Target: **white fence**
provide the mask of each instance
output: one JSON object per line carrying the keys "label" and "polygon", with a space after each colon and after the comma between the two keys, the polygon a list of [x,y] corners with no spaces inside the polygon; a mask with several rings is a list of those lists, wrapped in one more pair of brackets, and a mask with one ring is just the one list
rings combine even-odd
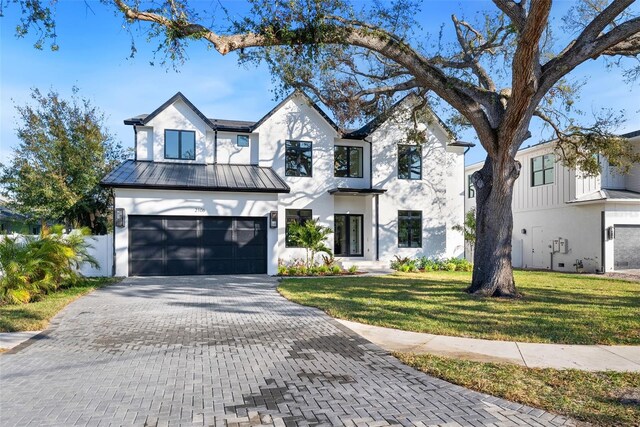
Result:
{"label": "white fence", "polygon": [[[94,267],[85,262],[80,268],[80,273],[85,276],[96,276],[107,277],[112,276],[113,268],[113,234],[108,235],[94,236],[88,236],[87,238],[90,246],[88,252],[92,256],[97,260],[99,267]],[[15,238],[17,235],[9,235],[9,237]],[[4,238],[4,236],[0,235],[0,240]],[[18,238],[23,237],[18,234]],[[31,236],[36,238],[39,236]]]}

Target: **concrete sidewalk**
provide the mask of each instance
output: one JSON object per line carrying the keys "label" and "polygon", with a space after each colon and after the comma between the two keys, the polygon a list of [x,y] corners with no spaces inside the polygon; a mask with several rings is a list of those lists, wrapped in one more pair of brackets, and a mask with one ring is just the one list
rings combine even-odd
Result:
{"label": "concrete sidewalk", "polygon": [[510,363],[533,368],[575,369],[587,371],[599,371],[640,372],[640,346],[571,345],[555,344],[524,343],[508,341],[500,341],[444,336],[404,331],[335,319],[342,324],[368,340],[389,351],[423,354],[432,354],[476,361]]}
{"label": "concrete sidewalk", "polygon": [[0,349],[11,349],[15,347],[25,341],[40,333],[42,331],[25,331],[23,332],[16,332],[0,333]]}

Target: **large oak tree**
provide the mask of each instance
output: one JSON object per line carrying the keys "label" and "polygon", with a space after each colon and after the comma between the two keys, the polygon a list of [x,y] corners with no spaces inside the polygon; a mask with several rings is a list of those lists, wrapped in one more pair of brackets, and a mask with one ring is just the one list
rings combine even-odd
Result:
{"label": "large oak tree", "polygon": [[[344,0],[253,0],[251,10],[240,19],[220,8],[208,13],[193,9],[187,1],[171,0],[144,2],[133,0],[102,0],[123,15],[128,23],[147,23],[148,36],[160,40],[158,51],[166,53],[170,60],[183,60],[185,43],[195,40],[205,41],[223,55],[238,51],[241,61],[266,61],[285,89],[295,87],[308,91],[329,107],[342,123],[377,114],[405,92],[413,91],[427,103],[440,103],[454,112],[455,122],[472,127],[487,154],[483,168],[473,175],[477,200],[477,236],[472,283],[468,291],[485,296],[517,296],[511,265],[512,207],[513,187],[522,167],[515,159],[516,152],[530,134],[529,129],[534,117],[546,122],[557,135],[557,148],[563,162],[586,173],[596,173],[599,167],[594,154],[604,154],[623,171],[638,158],[625,142],[613,134],[611,126],[618,118],[612,114],[601,116],[589,127],[579,126],[572,115],[573,97],[579,86],[566,78],[578,65],[600,57],[611,66],[621,65],[621,57],[637,60],[640,49],[640,15],[632,0],[585,0],[575,3],[560,26],[550,21],[552,0],[495,0],[486,3],[486,10],[472,21],[452,14],[450,25],[453,43],[446,37],[444,29],[428,38],[414,19],[420,4],[405,0],[366,3],[357,7]],[[55,35],[55,21],[48,6],[38,1],[14,0],[23,7],[21,32],[38,24],[43,38]],[[553,29],[572,34],[571,40],[560,47],[553,37]],[[625,71],[631,79],[640,74],[638,63]],[[220,28],[213,26],[222,20],[227,24]],[[453,8],[464,3],[451,2]]]}

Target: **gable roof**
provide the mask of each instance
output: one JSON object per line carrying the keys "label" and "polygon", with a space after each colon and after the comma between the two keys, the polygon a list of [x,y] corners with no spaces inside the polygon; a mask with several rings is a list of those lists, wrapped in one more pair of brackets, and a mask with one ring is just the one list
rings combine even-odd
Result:
{"label": "gable roof", "polygon": [[[181,100],[193,111],[213,130],[249,133],[253,132],[288,102],[296,96],[302,96],[314,110],[344,139],[352,139],[361,140],[367,137],[386,121],[410,96],[417,96],[412,92],[406,95],[397,102],[386,112],[374,118],[357,130],[343,131],[338,126],[304,91],[296,89],[256,122],[249,121],[208,118],[180,92],[177,93],[150,114],[143,114],[124,120],[124,125],[137,125],[144,126],[160,113],[175,102]],[[430,112],[448,136],[454,135],[443,121],[429,108]]]}
{"label": "gable roof", "polygon": [[271,110],[257,122],[254,124],[252,130],[255,130],[274,114],[277,111],[289,101],[298,95],[303,97],[309,104],[338,134],[341,134],[341,130],[337,125],[315,102],[303,91],[297,89],[289,95],[279,103]]}
{"label": "gable roof", "polygon": [[211,127],[211,124],[208,118],[180,92],[177,93],[155,110],[150,114],[145,114],[137,116],[131,119],[126,119],[124,122],[125,125],[145,125],[168,107],[177,101],[181,100],[207,124]]}
{"label": "gable roof", "polygon": [[[359,129],[352,131],[342,136],[347,139],[362,139],[368,136],[372,133],[388,120],[409,98],[418,97],[414,92],[410,92],[395,103],[385,112],[375,117]],[[448,127],[432,109],[428,107],[425,107],[429,113],[433,116],[439,125],[443,130],[447,136],[452,137],[453,133]],[[460,143],[459,146],[475,146],[475,144],[469,143]]]}

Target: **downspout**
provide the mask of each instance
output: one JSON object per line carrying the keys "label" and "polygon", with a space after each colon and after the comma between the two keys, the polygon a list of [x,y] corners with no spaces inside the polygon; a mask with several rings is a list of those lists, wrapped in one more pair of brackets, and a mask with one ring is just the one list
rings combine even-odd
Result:
{"label": "downspout", "polygon": [[[375,215],[376,219],[375,228],[375,260],[379,262],[379,196],[377,193],[375,196]],[[372,140],[367,140],[366,137],[362,139],[369,143],[370,147],[369,166],[369,178],[370,184],[369,188],[372,189],[373,187],[373,153]]]}
{"label": "downspout", "polygon": [[115,222],[116,212],[116,203],[115,193],[112,187],[111,189],[111,196],[113,201],[112,224],[113,229],[112,248],[112,277],[116,277],[116,226]]}
{"label": "downspout", "polygon": [[214,164],[217,164],[217,142],[218,134],[217,125],[214,129],[214,160]]}
{"label": "downspout", "polygon": [[[467,152],[472,148],[467,146],[463,153],[463,172],[462,170],[463,176],[463,210],[465,216],[463,220],[463,225],[466,218],[466,201],[468,197],[467,190],[468,192],[468,181],[466,178],[466,170],[465,172],[466,164],[466,156]],[[465,241],[463,244],[464,254],[464,258],[467,259],[467,245]],[[473,262],[473,257],[470,261]],[[471,254],[473,256],[473,250]]]}
{"label": "downspout", "polygon": [[379,262],[379,196],[377,193],[375,196],[375,204],[376,224],[375,228],[376,248],[376,256],[375,260]]}
{"label": "downspout", "polygon": [[138,146],[137,139],[137,129],[136,124],[133,125],[134,135],[134,161],[137,161],[137,150]]}

